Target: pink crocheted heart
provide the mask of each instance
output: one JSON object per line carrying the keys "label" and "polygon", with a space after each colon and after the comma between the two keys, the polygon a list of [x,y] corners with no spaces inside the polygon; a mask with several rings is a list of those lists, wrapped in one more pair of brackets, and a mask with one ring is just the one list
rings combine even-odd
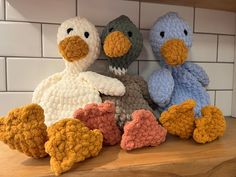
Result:
{"label": "pink crocheted heart", "polygon": [[79,109],[75,111],[73,117],[82,121],[88,128],[93,129],[98,129],[102,132],[104,141],[104,144],[109,145],[114,145],[118,143],[120,141],[121,137],[121,133],[117,125],[116,126],[115,113],[115,107],[114,103],[109,101],[105,101],[104,103],[98,104],[93,103],[91,104],[86,105],[84,109]]}
{"label": "pink crocheted heart", "polygon": [[124,128],[124,133],[122,137],[121,144],[121,148],[125,150],[130,150],[143,147],[146,146],[156,146],[164,142],[166,138],[167,130],[160,125],[159,125],[154,116],[151,112],[147,110],[142,109],[136,111],[132,113],[132,121],[126,124]]}

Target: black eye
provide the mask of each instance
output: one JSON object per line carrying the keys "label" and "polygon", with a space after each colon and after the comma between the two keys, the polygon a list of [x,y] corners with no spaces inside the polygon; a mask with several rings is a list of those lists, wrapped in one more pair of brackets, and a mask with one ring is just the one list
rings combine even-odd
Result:
{"label": "black eye", "polygon": [[166,32],[162,31],[161,30],[160,35],[163,39],[165,35],[165,33]]}
{"label": "black eye", "polygon": [[73,32],[73,28],[68,28],[67,30],[67,34],[69,34],[72,30]]}
{"label": "black eye", "polygon": [[188,33],[188,32],[185,28],[184,30],[184,33],[187,37]]}
{"label": "black eye", "polygon": [[89,36],[89,32],[85,32],[84,35],[87,39]]}
{"label": "black eye", "polygon": [[133,35],[131,31],[128,31],[128,36],[131,37],[133,36],[131,35]]}
{"label": "black eye", "polygon": [[109,30],[110,33],[114,28],[112,26]]}

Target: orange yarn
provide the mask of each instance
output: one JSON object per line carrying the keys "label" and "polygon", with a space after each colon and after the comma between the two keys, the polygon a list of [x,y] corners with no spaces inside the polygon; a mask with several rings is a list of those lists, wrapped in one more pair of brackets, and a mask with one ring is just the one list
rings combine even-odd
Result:
{"label": "orange yarn", "polygon": [[41,158],[47,156],[47,154],[45,151],[44,145],[47,140],[47,134],[46,130],[47,128],[44,122],[44,111],[39,105],[35,104],[30,104],[23,107],[14,109],[9,112],[7,116],[0,119],[0,140],[7,144],[10,148],[15,149],[31,157],[36,158]]}
{"label": "orange yarn", "polygon": [[88,104],[82,109],[82,107],[75,111],[73,117],[80,120],[82,122],[90,129],[98,129],[102,132],[103,136],[103,143],[106,145],[114,145],[118,143],[120,141],[121,137],[121,133],[117,125],[116,126],[115,113],[115,105],[113,102],[109,101],[104,101],[106,102],[98,104],[94,103]]}
{"label": "orange yarn", "polygon": [[167,64],[174,66],[179,65],[184,63],[187,58],[188,54],[188,49],[183,41],[179,39],[173,39],[166,41],[161,48],[161,53],[163,56]]}
{"label": "orange yarn", "polygon": [[126,150],[130,150],[138,148],[141,148],[145,146],[157,146],[164,142],[166,138],[167,130],[160,125],[157,122],[155,117],[152,112],[148,110],[140,109],[141,110],[137,110],[132,113],[132,121],[131,121],[124,126],[124,133],[122,137],[122,140],[120,145],[122,149]]}
{"label": "orange yarn", "polygon": [[160,121],[170,134],[176,135],[182,138],[187,139],[191,137],[194,129],[195,128],[194,123],[194,108],[196,104],[195,100],[189,99],[179,105],[174,105],[170,107],[169,107],[167,111],[165,111],[161,114]]}
{"label": "orange yarn", "polygon": [[99,130],[95,129],[96,130],[90,130],[86,127],[80,121],[76,119],[67,118],[59,121],[54,124],[48,128],[48,133],[49,139],[45,145],[46,152],[51,156],[50,162],[52,170],[57,176],[64,172],[69,170],[73,165],[74,163],[82,161],[87,158],[97,156],[100,151],[102,147],[103,138],[102,134]]}
{"label": "orange yarn", "polygon": [[226,122],[222,112],[217,108],[213,106],[205,106],[207,107],[203,107],[201,111],[202,113],[202,117],[198,119],[195,120],[196,125],[196,129],[194,130],[193,137],[196,142],[201,143],[205,143],[213,141],[219,137],[223,136],[224,133],[226,128]]}
{"label": "orange yarn", "polygon": [[78,36],[70,36],[61,41],[58,46],[59,50],[59,51],[61,54],[67,61],[72,62],[76,60],[78,60],[85,57],[88,54],[89,50],[88,44],[81,38]]}
{"label": "orange yarn", "polygon": [[128,52],[131,47],[132,44],[131,43],[127,36],[123,35],[125,34],[119,31],[115,31],[106,36],[103,47],[105,54],[110,57],[120,57],[124,55]]}

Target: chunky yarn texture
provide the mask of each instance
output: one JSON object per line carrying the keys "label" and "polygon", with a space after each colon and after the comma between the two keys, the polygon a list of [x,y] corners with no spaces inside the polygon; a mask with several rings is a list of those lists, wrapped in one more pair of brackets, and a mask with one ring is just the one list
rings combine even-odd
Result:
{"label": "chunky yarn texture", "polygon": [[126,150],[130,150],[143,147],[146,146],[156,146],[164,142],[166,137],[167,131],[167,130],[160,125],[159,125],[155,119],[155,116],[149,111],[142,109],[143,110],[138,110],[133,112],[131,116],[133,117],[133,120],[125,125],[124,129],[124,133],[122,136],[121,147]]}
{"label": "chunky yarn texture", "polygon": [[109,76],[115,78],[119,79],[124,85],[126,89],[126,93],[122,96],[119,97],[102,95],[102,97],[101,95],[103,101],[107,100],[111,101],[115,103],[116,110],[115,115],[117,123],[121,130],[123,130],[124,125],[128,122],[132,120],[132,116],[131,115],[135,110],[144,109],[148,110],[152,112],[153,111],[151,107],[150,108],[149,103],[152,104],[148,91],[147,83],[146,82],[142,77],[133,75],[126,74],[121,76],[118,76],[114,74],[110,73]]}
{"label": "chunky yarn texture", "polygon": [[105,141],[103,141],[105,145],[114,145],[118,143],[120,141],[121,137],[121,133],[117,125],[116,126],[115,113],[115,107],[114,103],[109,101],[105,101],[104,103],[98,104],[94,103],[90,104],[87,104],[84,109],[81,108],[75,111],[74,116],[74,118],[78,119],[85,124],[88,128],[93,129],[98,129],[102,132],[104,140]]}
{"label": "chunky yarn texture", "polygon": [[47,128],[44,122],[44,111],[39,105],[35,104],[30,104],[25,106],[11,110],[7,116],[0,118],[0,140],[7,144],[10,148],[15,149],[31,157],[36,158],[41,158],[47,156],[47,154],[45,151],[44,145],[48,138],[46,130]]}
{"label": "chunky yarn texture", "polygon": [[[143,44],[142,35],[138,29],[127,16],[122,15],[108,23],[108,24],[104,29],[101,37],[103,46],[102,46],[104,53],[108,60],[109,64],[109,72],[107,76],[115,78],[121,81],[127,90],[123,96],[101,95],[103,101],[109,100],[115,103],[115,116],[117,124],[123,133],[121,141],[121,148],[125,150],[130,150],[147,146],[155,146],[164,142],[166,134],[165,129],[158,124],[157,119],[153,114],[154,111],[152,110],[153,102],[150,98],[146,81],[141,77],[127,74],[127,70],[130,64],[137,59],[141,51]],[[143,131],[148,131],[148,134],[143,133]],[[146,130],[148,126],[150,129]]]}
{"label": "chunky yarn texture", "polygon": [[54,124],[48,128],[48,135],[49,139],[45,145],[46,151],[51,157],[50,162],[52,170],[57,176],[64,172],[69,170],[76,162],[84,161],[86,158],[93,157],[97,156],[100,151],[102,147],[102,143],[103,139],[102,133],[98,130],[90,130],[82,123],[78,120],[69,118],[70,119],[64,119]]}
{"label": "chunky yarn texture", "polygon": [[106,77],[90,71],[86,71],[89,66],[96,60],[99,55],[100,49],[100,40],[99,35],[94,25],[93,25],[84,18],[73,18],[66,21],[59,27],[57,36],[58,40],[58,45],[66,65],[66,67],[64,71],[55,74],[42,81],[37,87],[34,92],[32,102],[36,103],[42,106],[45,112],[45,123],[49,126],[58,121],[66,117],[72,117],[75,110],[81,108],[90,103],[102,103],[100,93],[113,96],[122,96],[125,92],[125,88],[121,82],[116,79]]}
{"label": "chunky yarn texture", "polygon": [[159,18],[153,26],[150,32],[150,44],[155,55],[160,61],[161,69],[153,72],[149,79],[148,84],[150,95],[154,102],[164,111],[161,115],[160,120],[163,126],[167,129],[169,133],[176,135],[182,138],[188,138],[192,136],[196,142],[201,143],[211,142],[224,134],[226,124],[225,119],[221,111],[217,108],[213,106],[210,106],[210,99],[205,87],[207,87],[209,83],[209,79],[207,73],[199,65],[189,62],[184,62],[187,58],[187,54],[192,44],[192,31],[187,23],[175,13],[171,12]]}

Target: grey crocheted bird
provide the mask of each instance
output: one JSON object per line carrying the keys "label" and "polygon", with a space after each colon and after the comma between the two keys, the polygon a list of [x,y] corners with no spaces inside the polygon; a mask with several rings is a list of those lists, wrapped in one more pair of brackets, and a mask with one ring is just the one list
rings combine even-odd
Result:
{"label": "grey crocheted bird", "polygon": [[158,124],[157,119],[154,115],[151,107],[149,106],[153,103],[150,98],[146,81],[141,76],[127,74],[128,68],[133,61],[135,61],[141,52],[143,45],[143,40],[142,35],[138,29],[127,16],[123,15],[108,23],[108,24],[104,29],[101,37],[102,47],[105,55],[109,63],[109,76],[119,79],[126,87],[126,92],[124,96],[119,97],[102,95],[102,101],[108,100],[114,102],[116,107],[116,115],[117,125],[124,131],[121,142],[121,147],[126,150],[129,150],[139,148],[146,146],[155,146],[160,144],[165,141],[166,134],[166,130]]}

